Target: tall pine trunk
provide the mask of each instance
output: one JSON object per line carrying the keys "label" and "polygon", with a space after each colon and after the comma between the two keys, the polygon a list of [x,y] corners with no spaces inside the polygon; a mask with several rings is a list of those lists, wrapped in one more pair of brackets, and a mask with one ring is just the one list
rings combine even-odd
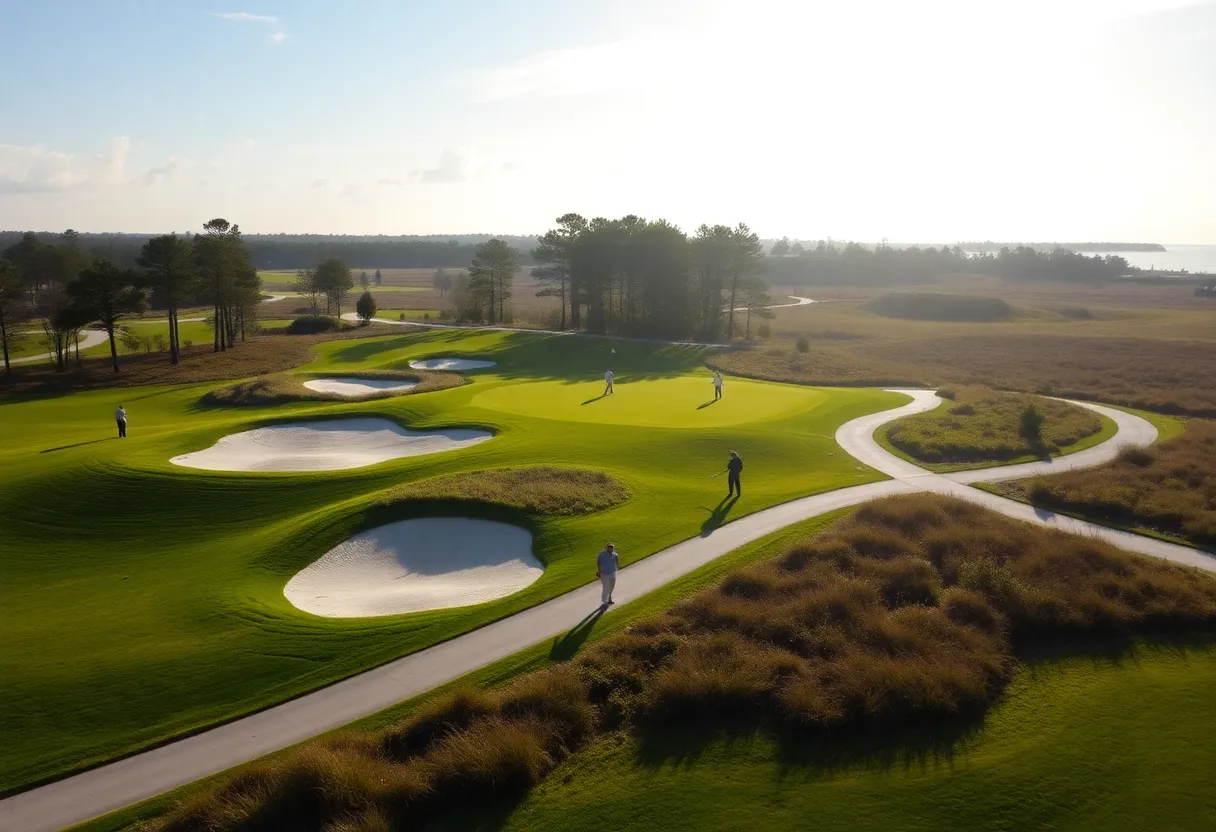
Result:
{"label": "tall pine trunk", "polygon": [[106,324],[106,329],[108,336],[113,368],[113,372],[118,373],[119,369],[118,359],[114,334],[114,327],[112,322]]}

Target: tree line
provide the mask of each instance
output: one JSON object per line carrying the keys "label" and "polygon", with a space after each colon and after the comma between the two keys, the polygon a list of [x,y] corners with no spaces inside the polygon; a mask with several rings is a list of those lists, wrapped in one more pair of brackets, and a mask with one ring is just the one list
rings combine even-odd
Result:
{"label": "tree line", "polygon": [[[703,225],[691,236],[665,220],[650,221],[631,215],[619,219],[587,218],[571,213],[558,217],[556,227],[542,235],[531,257],[538,265],[531,272],[541,286],[538,295],[558,298],[560,328],[607,334],[674,339],[728,340],[738,334],[749,337],[752,313],[767,314],[768,294],[763,280],[764,252],[757,235],[746,226]],[[452,302],[457,318],[500,323],[508,321],[514,276],[520,265],[518,253],[502,240],[492,240],[478,246],[466,274],[449,279]]]}
{"label": "tree line", "polygon": [[146,239],[129,267],[84,249],[77,234],[69,230],[52,242],[29,232],[0,252],[0,336],[6,373],[11,373],[9,350],[15,323],[39,319],[60,371],[66,369],[71,347],[76,345],[76,362],[79,366],[79,336],[84,329],[100,329],[107,332],[114,372],[119,370],[115,337],[124,318],[140,314],[153,304],[168,311],[170,362],[179,364],[178,310],[184,307],[211,306],[216,353],[233,347],[254,331],[262,286],[238,227],[219,217],[204,224],[202,232],[190,238],[170,234]]}
{"label": "tree line", "polygon": [[[376,265],[380,268],[464,268],[471,264],[478,241],[470,240],[469,235],[450,239],[417,238],[335,237],[320,235],[245,235],[243,239],[252,264],[262,270],[287,270],[314,269],[327,260],[335,259],[350,264]],[[135,267],[137,257],[152,235],[78,235],[76,244],[86,253],[95,257],[103,257],[121,267]],[[508,237],[502,239],[520,250],[522,260],[529,262],[528,253],[535,237]],[[30,233],[0,232],[0,250],[18,242]],[[38,232],[33,234],[40,242],[57,245],[59,235]]]}
{"label": "tree line", "polygon": [[846,283],[863,284],[912,284],[928,282],[938,276],[948,274],[981,274],[1019,279],[1028,278],[1085,282],[1105,281],[1138,271],[1118,255],[1088,256],[1062,248],[1042,251],[1026,246],[1005,247],[994,253],[969,254],[961,246],[921,247],[914,246],[899,249],[883,244],[872,248],[853,242],[838,246],[835,242],[822,240],[806,244],[782,239],[773,244],[768,267],[776,282],[789,285]]}

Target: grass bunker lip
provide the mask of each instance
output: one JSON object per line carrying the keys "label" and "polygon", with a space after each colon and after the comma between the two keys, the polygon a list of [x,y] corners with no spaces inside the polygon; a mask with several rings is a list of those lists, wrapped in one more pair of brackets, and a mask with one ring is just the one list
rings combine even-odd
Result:
{"label": "grass bunker lip", "polygon": [[297,608],[323,617],[362,618],[474,605],[511,595],[534,583],[543,573],[543,564],[532,554],[532,535],[528,530],[512,524],[468,517],[423,517],[394,522],[359,533],[335,547],[291,578],[284,588],[284,596]]}
{"label": "grass bunker lip", "polygon": [[463,428],[449,429],[410,430],[384,418],[364,417],[345,419],[323,419],[275,424],[224,436],[209,448],[172,457],[169,462],[183,467],[215,471],[264,472],[302,472],[353,469],[401,458],[461,449],[490,439],[494,435],[487,431]]}

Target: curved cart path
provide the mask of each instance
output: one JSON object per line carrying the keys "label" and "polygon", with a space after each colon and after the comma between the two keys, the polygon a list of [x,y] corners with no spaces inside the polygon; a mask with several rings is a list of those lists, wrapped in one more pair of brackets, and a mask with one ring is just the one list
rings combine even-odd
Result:
{"label": "curved cart path", "polygon": [[[198,734],[0,801],[0,828],[8,832],[51,832],[154,796],[342,726],[431,689],[533,645],[567,632],[599,606],[599,584],[591,584],[479,629],[266,710]],[[854,419],[837,429],[836,440],[850,455],[893,478],[798,499],[745,516],[702,536],[686,540],[622,569],[615,594],[619,604],[628,603],[743,545],[805,519],[881,497],[925,491],[946,494],[978,503],[1013,518],[1100,538],[1124,549],[1216,572],[1216,558],[1196,550],[1062,516],[968,487],[967,482],[998,478],[1015,469],[1020,476],[1096,464],[1115,457],[1121,444],[1151,444],[1157,432],[1145,419],[1116,410],[1080,402],[1075,403],[1113,418],[1118,428],[1115,438],[1063,459],[947,475],[930,473],[882,449],[873,438],[874,429],[896,418],[933,409],[940,403],[933,391],[899,389],[913,400],[902,407]]]}
{"label": "curved cart path", "polygon": [[[81,338],[79,344],[79,350],[84,350],[106,342],[108,338],[106,331],[92,330],[87,330]],[[55,361],[56,354],[52,351],[47,353],[24,357],[11,359],[10,363],[14,365],[19,364],[32,363],[44,361]],[[71,352],[75,350],[76,345],[74,341],[70,348]]]}

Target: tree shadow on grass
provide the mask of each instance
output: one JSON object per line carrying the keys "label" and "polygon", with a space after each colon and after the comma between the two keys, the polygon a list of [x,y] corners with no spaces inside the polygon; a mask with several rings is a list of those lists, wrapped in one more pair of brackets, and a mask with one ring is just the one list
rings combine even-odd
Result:
{"label": "tree shadow on grass", "polygon": [[701,532],[701,537],[708,537],[719,527],[724,523],[727,516],[737,501],[739,497],[727,495],[714,509],[709,509],[702,506],[702,509],[710,512],[709,517],[703,522]]}
{"label": "tree shadow on grass", "polygon": [[607,608],[601,606],[589,614],[573,628],[563,635],[555,638],[552,644],[549,656],[550,661],[566,661],[574,657],[589,637],[594,627],[605,613]]}
{"label": "tree shadow on grass", "polygon": [[[669,721],[638,725],[637,766],[653,769],[695,766],[711,745],[724,746],[728,753],[757,742],[770,743],[782,777],[811,781],[858,769],[881,772],[920,770],[953,766],[960,755],[966,752],[983,728],[989,712],[1000,703],[999,698],[985,706],[974,707],[958,714],[923,717],[907,727],[881,725],[847,728],[835,736],[771,725],[758,715],[721,715],[677,726]],[[1060,672],[1061,662],[1072,663],[1081,658],[1100,666],[1118,667],[1139,662],[1146,652],[1165,651],[1180,659],[1199,651],[1216,651],[1216,634],[1210,633],[1171,633],[1146,637],[1079,638],[1015,648],[1020,673],[1033,678]]]}
{"label": "tree shadow on grass", "polygon": [[39,452],[43,454],[68,449],[115,440],[119,437],[113,436],[61,446],[45,449]]}

